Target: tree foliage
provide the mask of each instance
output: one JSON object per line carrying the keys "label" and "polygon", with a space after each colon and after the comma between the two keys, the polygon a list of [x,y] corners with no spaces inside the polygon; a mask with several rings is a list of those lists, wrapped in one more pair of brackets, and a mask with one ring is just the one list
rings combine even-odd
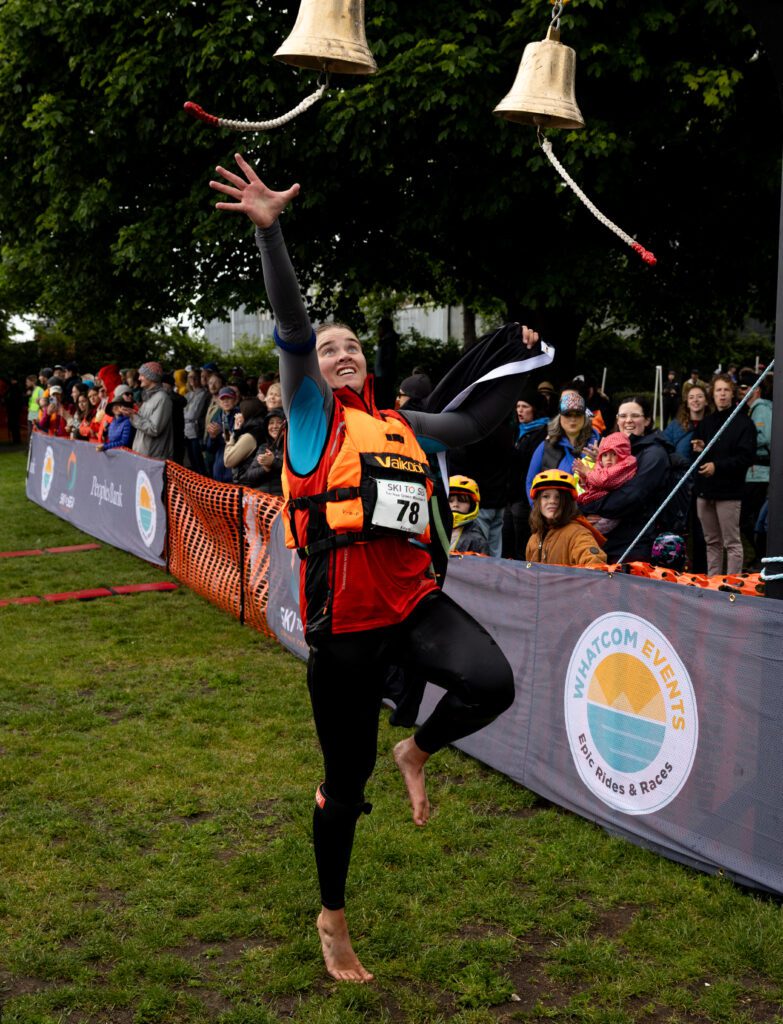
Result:
{"label": "tree foliage", "polygon": [[117,0],[5,0],[0,9],[0,142],[3,154],[0,200],[0,306],[49,315],[76,337],[130,339],[189,308],[206,317],[263,302],[251,234],[246,225],[214,212],[206,181],[241,146],[274,187],[301,181],[302,197],[285,217],[286,235],[304,284],[314,289],[316,312],[353,316],[365,292],[388,290],[486,308],[500,301],[510,316],[530,318],[570,354],[581,328],[636,325],[646,345],[672,351],[692,338],[718,338],[750,313],[767,322],[773,317],[781,120],[774,86],[747,11],[731,0],[575,0],[564,9],[563,40],[578,52],[577,98],[588,125],[583,132],[549,132],[557,154],[597,205],[659,256],[651,270],[601,227],[561,183],[539,149],[534,130],[492,117],[492,109],[511,87],[524,45],[544,36],[550,8],[539,0],[432,0],[427,4],[367,0],[367,34],[381,71],[370,79],[336,78],[326,99],[281,131],[247,139],[189,121],[180,108],[188,97],[225,116],[263,118],[293,107],[314,85],[314,75],[277,64],[270,56],[291,28],[294,9],[244,0],[171,0],[167,5]]}

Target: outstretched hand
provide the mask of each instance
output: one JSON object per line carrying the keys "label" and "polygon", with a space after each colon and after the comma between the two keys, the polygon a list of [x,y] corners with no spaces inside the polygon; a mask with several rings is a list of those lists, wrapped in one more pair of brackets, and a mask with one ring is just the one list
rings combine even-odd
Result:
{"label": "outstretched hand", "polygon": [[216,209],[245,213],[258,228],[268,228],[275,222],[288,204],[299,192],[300,186],[295,184],[285,191],[277,192],[270,189],[261,181],[250,164],[239,154],[235,154],[235,159],[244,177],[220,166],[215,169],[228,183],[212,180],[208,183],[212,189],[232,198],[233,202],[216,202]]}

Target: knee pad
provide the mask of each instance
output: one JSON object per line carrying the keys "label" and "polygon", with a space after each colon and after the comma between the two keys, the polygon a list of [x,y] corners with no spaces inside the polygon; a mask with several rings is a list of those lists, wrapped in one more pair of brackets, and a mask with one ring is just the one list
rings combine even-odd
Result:
{"label": "knee pad", "polygon": [[315,798],[316,807],[326,821],[350,821],[355,822],[363,814],[370,814],[372,810],[372,804],[363,800],[354,804],[346,804],[336,800],[326,794],[322,784],[317,787]]}

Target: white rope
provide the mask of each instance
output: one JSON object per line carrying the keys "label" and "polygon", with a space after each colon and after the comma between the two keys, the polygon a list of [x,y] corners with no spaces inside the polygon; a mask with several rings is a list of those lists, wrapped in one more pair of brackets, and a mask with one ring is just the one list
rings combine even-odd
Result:
{"label": "white rope", "polygon": [[251,132],[268,131],[282,126],[288,123],[304,112],[321,99],[328,86],[328,81],[324,81],[313,93],[303,99],[296,107],[279,117],[264,121],[242,121],[216,117],[206,112],[199,105],[189,101],[185,105],[185,109],[194,116],[216,127],[221,127],[236,131]]}
{"label": "white rope", "polygon": [[753,392],[774,368],[774,359],[757,380],[755,384],[749,388],[745,395],[721,428],[693,462],[687,471],[664,501],[651,517],[617,561],[622,563],[628,554],[641,539],[649,528],[654,524],[658,517],[685,483],[696,470],[707,454],[711,450],[728,426],[745,406]]}
{"label": "white rope", "polygon": [[657,262],[654,254],[646,249],[600,211],[571,177],[555,155],[550,142],[539,130],[539,140],[541,147],[550,162],[565,182],[569,186],[597,220],[614,233],[624,242],[637,252],[645,262],[652,266]]}
{"label": "white rope", "polygon": [[[765,582],[777,581],[783,579],[783,573],[768,575],[765,568],[762,568],[760,575],[760,579]],[[783,563],[783,556],[763,557],[761,560],[763,564],[776,563]]]}

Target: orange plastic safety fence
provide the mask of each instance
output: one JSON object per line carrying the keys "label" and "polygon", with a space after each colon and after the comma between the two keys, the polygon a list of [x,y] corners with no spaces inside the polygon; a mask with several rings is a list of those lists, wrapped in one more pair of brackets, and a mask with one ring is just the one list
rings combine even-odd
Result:
{"label": "orange plastic safety fence", "polygon": [[281,498],[231,484],[218,483],[173,463],[167,462],[167,492],[169,572],[209,601],[267,635],[274,635],[267,625],[266,610],[269,582],[269,539],[272,524],[283,503]]}
{"label": "orange plastic safety fence", "polygon": [[765,585],[758,573],[745,573],[711,577],[703,574],[682,573],[641,562],[633,562],[622,565],[600,565],[588,567],[610,572],[627,572],[632,575],[677,584],[751,596],[765,596]]}
{"label": "orange plastic safety fence", "polygon": [[167,503],[169,572],[200,595],[236,617],[240,618],[242,601],[241,582],[242,547],[241,538],[241,489],[235,485],[219,483],[167,461]]}

